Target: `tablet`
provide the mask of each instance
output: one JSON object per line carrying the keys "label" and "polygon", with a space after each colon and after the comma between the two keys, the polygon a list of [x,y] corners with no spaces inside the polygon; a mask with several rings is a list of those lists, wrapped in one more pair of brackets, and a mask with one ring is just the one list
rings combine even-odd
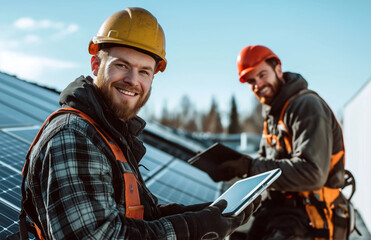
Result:
{"label": "tablet", "polygon": [[213,205],[222,199],[226,200],[228,204],[226,209],[221,213],[235,216],[239,215],[242,211],[260,195],[262,194],[265,189],[269,186],[279,177],[281,173],[281,169],[277,168],[245,179],[240,180],[236,182],[210,205]]}
{"label": "tablet", "polygon": [[216,143],[211,146],[188,160],[188,163],[200,169],[208,174],[214,181],[220,181],[219,177],[218,168],[221,164],[228,160],[237,160],[243,156],[250,157],[239,152],[220,143]]}

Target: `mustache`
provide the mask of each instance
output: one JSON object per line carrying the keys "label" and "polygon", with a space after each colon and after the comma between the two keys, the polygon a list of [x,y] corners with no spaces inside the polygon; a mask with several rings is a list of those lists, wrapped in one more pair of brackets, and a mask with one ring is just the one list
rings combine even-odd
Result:
{"label": "mustache", "polygon": [[252,91],[256,94],[258,94],[262,88],[263,90],[263,88],[267,86],[264,86],[260,88],[256,88]]}
{"label": "mustache", "polygon": [[143,90],[141,88],[124,83],[119,83],[115,85],[115,87],[128,91],[133,92],[139,95],[143,95]]}

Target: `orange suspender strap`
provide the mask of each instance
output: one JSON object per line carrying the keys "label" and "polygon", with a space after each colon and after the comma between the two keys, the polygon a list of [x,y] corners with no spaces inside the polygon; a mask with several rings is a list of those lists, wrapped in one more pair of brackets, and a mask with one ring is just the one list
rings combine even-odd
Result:
{"label": "orange suspender strap", "polygon": [[[143,219],[144,210],[144,206],[140,204],[140,200],[138,186],[138,181],[136,177],[133,173],[123,153],[114,140],[101,129],[100,129],[96,123],[91,117],[77,109],[71,108],[63,108],[54,112],[46,119],[35,138],[30,147],[28,153],[26,157],[26,161],[22,171],[22,175],[27,174],[27,172],[29,161],[29,155],[33,147],[39,139],[44,128],[50,121],[52,117],[58,114],[63,113],[70,113],[78,115],[83,118],[90,122],[99,133],[106,142],[115,156],[116,160],[120,160],[123,164],[124,171],[123,175],[125,183],[125,191],[126,213],[126,217],[131,218],[139,219]],[[37,231],[40,239],[43,239],[40,229],[35,225]]]}
{"label": "orange suspender strap", "polygon": [[125,190],[126,212],[126,217],[131,218],[139,219],[143,219],[144,210],[144,206],[140,204],[140,200],[138,186],[138,181],[136,177],[133,173],[122,151],[114,140],[106,134],[100,129],[96,123],[91,117],[77,109],[71,108],[63,108],[58,111],[60,112],[64,112],[76,114],[84,118],[90,122],[101,135],[111,149],[115,156],[115,158],[123,163],[124,171],[123,175],[125,183]]}
{"label": "orange suspender strap", "polygon": [[[283,138],[287,152],[291,152],[292,150],[292,136],[283,121],[284,114],[289,104],[299,97],[306,94],[311,93],[313,93],[317,95],[314,91],[308,90],[302,90],[297,94],[291,97],[287,100],[282,108],[278,122],[278,128],[282,128],[287,135],[283,136]],[[281,149],[282,147],[279,140],[278,136],[271,134],[268,133],[268,129],[267,122],[265,119],[264,124],[263,133],[265,138],[271,147],[275,147],[273,145],[272,138],[276,142],[278,149]]]}

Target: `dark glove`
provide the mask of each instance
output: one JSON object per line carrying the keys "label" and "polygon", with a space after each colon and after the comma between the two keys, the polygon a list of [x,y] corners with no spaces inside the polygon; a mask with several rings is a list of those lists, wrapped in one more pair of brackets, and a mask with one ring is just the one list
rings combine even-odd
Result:
{"label": "dark glove", "polygon": [[241,214],[235,217],[231,216],[221,215],[222,211],[226,208],[227,204],[226,200],[222,200],[217,203],[202,210],[197,212],[186,212],[182,215],[186,223],[186,224],[178,218],[176,216],[172,217],[170,215],[169,220],[171,221],[176,233],[178,239],[223,239],[227,236],[231,234],[236,228],[243,224],[247,222],[253,212],[254,204],[250,204]]}
{"label": "dark glove", "polygon": [[218,172],[218,176],[217,181],[226,181],[230,180],[235,177],[241,177],[239,178],[247,177],[249,174],[250,165],[251,161],[251,158],[247,156],[244,156],[240,158],[235,160],[230,160],[223,163],[219,166],[217,172]]}
{"label": "dark glove", "polygon": [[159,212],[160,210],[161,217],[182,213],[190,211],[199,211],[209,206],[212,202],[206,202],[208,203],[203,203],[185,206],[185,205],[174,203],[172,203],[161,205],[158,206]]}

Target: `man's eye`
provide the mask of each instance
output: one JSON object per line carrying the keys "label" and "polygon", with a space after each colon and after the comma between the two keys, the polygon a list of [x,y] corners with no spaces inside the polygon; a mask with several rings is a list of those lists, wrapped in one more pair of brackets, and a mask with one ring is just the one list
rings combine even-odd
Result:
{"label": "man's eye", "polygon": [[151,74],[147,71],[143,70],[139,72],[141,72],[141,74],[148,76]]}
{"label": "man's eye", "polygon": [[117,64],[117,66],[121,68],[128,69],[128,67],[124,64]]}

